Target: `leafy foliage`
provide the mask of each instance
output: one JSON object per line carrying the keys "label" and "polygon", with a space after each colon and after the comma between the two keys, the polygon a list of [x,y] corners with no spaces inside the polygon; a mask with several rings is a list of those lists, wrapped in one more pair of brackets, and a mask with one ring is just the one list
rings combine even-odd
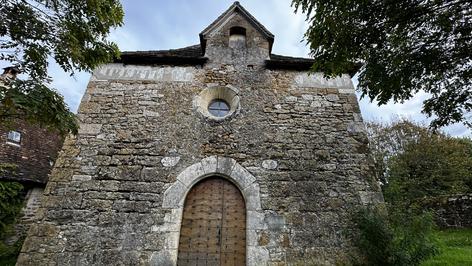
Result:
{"label": "leafy foliage", "polygon": [[30,80],[26,81],[17,80],[11,82],[7,86],[0,84],[0,122],[9,123],[13,123],[15,119],[22,119],[45,126],[53,130],[57,130],[62,134],[71,133],[76,134],[78,130],[78,126],[76,117],[68,108],[64,101],[63,97],[54,90],[50,89],[42,83],[38,83]]}
{"label": "leafy foliage", "polygon": [[0,262],[2,266],[12,266],[16,265],[17,259],[19,254],[21,250],[22,245],[24,241],[23,237],[22,239],[17,240],[13,245],[7,245],[1,242],[0,243]]}
{"label": "leafy foliage", "polygon": [[47,77],[47,60],[50,55],[65,71],[70,72],[77,70],[90,70],[104,62],[110,61],[112,57],[118,55],[118,49],[116,44],[105,40],[111,28],[122,25],[123,13],[121,5],[118,0],[34,0],[30,1],[14,0],[3,0],[0,6],[0,60],[5,60],[19,66],[21,70],[34,80],[44,81]]}
{"label": "leafy foliage", "polygon": [[354,218],[360,233],[354,242],[365,257],[357,262],[362,265],[418,265],[438,252],[437,244],[433,236],[433,220],[430,214],[424,212],[423,203],[430,200],[434,201],[438,196],[472,192],[472,140],[465,138],[454,138],[432,130],[423,125],[404,120],[398,120],[388,124],[368,123],[367,129],[372,155],[375,165],[375,172],[381,182],[385,200],[385,209],[369,208],[361,209]]}
{"label": "leafy foliage", "polygon": [[386,199],[399,205],[406,205],[419,204],[421,200],[447,195],[472,192],[472,141],[469,139],[457,139],[441,135],[433,135],[430,137],[421,139],[416,143],[412,143],[408,145],[403,153],[397,155],[391,159],[389,175],[389,182],[384,190]]}
{"label": "leafy foliage", "polygon": [[467,0],[377,0],[355,1],[292,0],[295,9],[306,13],[310,26],[305,35],[311,49],[311,54],[317,59],[313,67],[313,71],[323,71],[329,76],[349,72],[356,65],[363,65],[359,77],[359,87],[363,96],[367,96],[372,100],[376,99],[380,105],[385,104],[392,99],[396,102],[401,102],[410,98],[421,89],[431,96],[424,102],[423,112],[430,116],[436,116],[431,125],[438,127],[461,121],[470,126],[472,121],[467,117],[472,110],[472,14],[472,2]]}
{"label": "leafy foliage", "polygon": [[407,120],[395,120],[390,123],[370,122],[366,122],[367,136],[368,134],[370,152],[374,163],[374,174],[383,185],[387,184],[388,172],[390,159],[394,156],[404,151],[406,146],[412,143],[417,143],[420,138],[429,137],[427,136],[433,133],[426,127]]}
{"label": "leafy foliage", "polygon": [[424,126],[404,120],[400,120],[389,124],[367,123],[371,151],[374,163],[375,174],[381,182],[385,200],[400,209],[422,209],[422,204],[439,197],[453,194],[472,193],[472,140],[467,138],[454,138],[441,133],[433,131]]}
{"label": "leafy foliage", "polygon": [[[15,265],[16,259],[20,251],[23,241],[21,238],[12,245],[5,244],[4,241],[11,233],[11,228],[15,222],[16,219],[22,208],[24,198],[23,191],[23,186],[19,183],[16,182],[0,181],[0,261],[2,265]],[[0,170],[11,170],[13,167],[9,165],[0,164]]]}
{"label": "leafy foliage", "polygon": [[391,210],[388,216],[384,210],[376,208],[362,208],[355,216],[354,221],[359,229],[359,234],[355,240],[355,243],[364,256],[356,261],[356,265],[386,265],[384,266],[396,265],[400,266],[407,265],[418,265],[438,252],[432,235],[434,224],[431,216],[427,214],[417,215],[410,215],[407,213],[398,212]]}
{"label": "leafy foliage", "polygon": [[0,177],[1,175],[12,174],[16,174],[17,170],[18,170],[18,166],[17,164],[9,163],[0,163]]}
{"label": "leafy foliage", "polygon": [[105,39],[112,28],[122,25],[123,11],[119,0],[33,0],[29,1],[17,0],[2,0],[0,6],[0,59],[18,67],[21,72],[27,76],[27,80],[23,81],[0,80],[0,122],[7,122],[19,117],[30,121],[37,122],[51,128],[56,128],[63,134],[68,132],[77,133],[77,125],[74,115],[70,112],[63,99],[55,90],[49,89],[46,85],[50,80],[47,71],[48,59],[54,59],[64,71],[69,72],[73,75],[75,71],[89,71],[119,55],[119,51],[117,45]]}
{"label": "leafy foliage", "polygon": [[389,202],[403,208],[410,208],[428,198],[459,193],[472,193],[472,140],[467,138],[456,138],[448,136],[440,132],[435,132],[422,125],[405,120],[399,120],[389,124],[367,123],[370,149],[374,160],[375,172],[381,182],[385,198]]}
{"label": "leafy foliage", "polygon": [[21,184],[16,182],[12,182],[0,181],[0,239],[4,237],[9,225],[13,223],[17,215],[21,209],[23,201],[23,193],[22,195],[23,187]]}

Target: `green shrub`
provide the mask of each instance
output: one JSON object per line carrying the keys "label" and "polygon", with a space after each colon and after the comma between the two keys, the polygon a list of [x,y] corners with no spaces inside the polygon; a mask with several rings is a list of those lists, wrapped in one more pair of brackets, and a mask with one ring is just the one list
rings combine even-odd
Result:
{"label": "green shrub", "polygon": [[20,252],[24,239],[22,238],[17,241],[12,245],[8,245],[0,241],[0,265],[4,266],[8,266],[10,265],[14,266],[16,264],[17,258]]}
{"label": "green shrub", "polygon": [[13,226],[20,212],[23,205],[24,197],[23,186],[16,182],[0,181],[0,265],[15,265],[16,260],[21,248],[24,239],[17,240],[14,244],[6,244],[5,240],[9,238],[13,233]]}
{"label": "green shrub", "polygon": [[355,214],[354,221],[359,230],[357,235],[354,238],[354,242],[361,253],[361,258],[356,259],[355,265],[383,265],[388,266],[393,265],[405,266],[412,265],[418,265],[425,260],[437,253],[437,249],[432,235],[433,231],[434,223],[430,214],[414,215],[409,213],[395,212],[387,214],[385,210],[370,207],[362,209]]}
{"label": "green shrub", "polygon": [[23,196],[23,186],[19,183],[16,182],[0,181],[0,239],[2,239],[8,228],[15,220],[22,207],[24,197]]}

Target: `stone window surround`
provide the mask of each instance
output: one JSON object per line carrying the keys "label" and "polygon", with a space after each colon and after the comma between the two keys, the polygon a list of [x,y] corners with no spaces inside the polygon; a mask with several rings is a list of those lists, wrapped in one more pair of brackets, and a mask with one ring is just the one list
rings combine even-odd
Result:
{"label": "stone window surround", "polygon": [[[193,102],[193,106],[196,111],[201,114],[205,118],[214,121],[222,121],[238,113],[239,113],[240,107],[239,89],[231,85],[221,86],[217,86],[209,84],[207,88],[203,89],[199,94],[194,97]],[[229,106],[229,112],[225,116],[219,117],[213,115],[209,113],[208,107],[211,101],[220,99],[226,102]]]}
{"label": "stone window surround", "polygon": [[233,183],[240,189],[246,204],[246,265],[265,265],[268,260],[269,255],[267,249],[258,245],[257,236],[256,231],[267,229],[260,201],[260,189],[255,177],[232,158],[217,156],[210,156],[186,168],[177,176],[177,180],[166,190],[164,194],[162,207],[171,211],[164,218],[164,224],[152,229],[156,231],[162,232],[165,239],[165,245],[164,249],[154,254],[152,260],[155,263],[175,265],[177,260],[180,232],[184,203],[187,195],[193,186],[200,181],[211,176],[216,176],[224,178]]}

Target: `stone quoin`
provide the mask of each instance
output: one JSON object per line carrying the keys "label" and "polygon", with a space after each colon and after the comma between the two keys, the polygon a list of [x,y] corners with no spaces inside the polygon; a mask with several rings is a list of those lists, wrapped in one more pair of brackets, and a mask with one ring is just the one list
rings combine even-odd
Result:
{"label": "stone quoin", "polygon": [[242,260],[247,265],[333,265],[346,263],[353,248],[346,233],[350,228],[350,212],[362,205],[382,201],[379,187],[369,174],[367,139],[350,73],[328,80],[320,73],[310,73],[311,60],[271,54],[274,36],[239,4],[235,3],[200,34],[200,44],[176,50],[123,52],[120,59],[94,70],[78,112],[81,125],[79,135],[67,138],[45,189],[43,202],[38,212],[38,221],[30,229],[18,260],[17,265],[239,265]]}

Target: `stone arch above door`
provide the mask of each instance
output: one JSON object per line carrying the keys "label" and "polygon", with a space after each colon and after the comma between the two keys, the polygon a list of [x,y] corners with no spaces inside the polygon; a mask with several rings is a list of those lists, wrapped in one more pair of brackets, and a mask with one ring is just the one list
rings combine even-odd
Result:
{"label": "stone arch above door", "polygon": [[244,198],[246,205],[246,229],[246,247],[247,265],[265,265],[268,259],[269,254],[265,248],[258,245],[256,230],[267,230],[267,226],[264,220],[264,213],[261,207],[259,185],[253,175],[233,159],[219,156],[210,156],[186,168],[177,176],[177,180],[165,191],[163,199],[162,208],[170,211],[164,218],[164,224],[152,229],[156,231],[162,232],[165,242],[164,249],[154,254],[151,263],[153,265],[176,265],[179,239],[183,209],[186,196],[192,187],[201,180],[210,176],[218,176],[227,179],[236,185],[240,190]]}
{"label": "stone arch above door", "polygon": [[254,176],[233,159],[219,156],[211,156],[213,157],[208,157],[188,167],[177,176],[177,181],[169,188],[165,191],[163,201],[163,208],[182,208],[186,196],[189,190],[198,182],[206,177],[214,175],[220,176],[227,179],[235,184],[241,191],[246,202],[246,208],[250,211],[257,211],[261,210],[259,187]]}

